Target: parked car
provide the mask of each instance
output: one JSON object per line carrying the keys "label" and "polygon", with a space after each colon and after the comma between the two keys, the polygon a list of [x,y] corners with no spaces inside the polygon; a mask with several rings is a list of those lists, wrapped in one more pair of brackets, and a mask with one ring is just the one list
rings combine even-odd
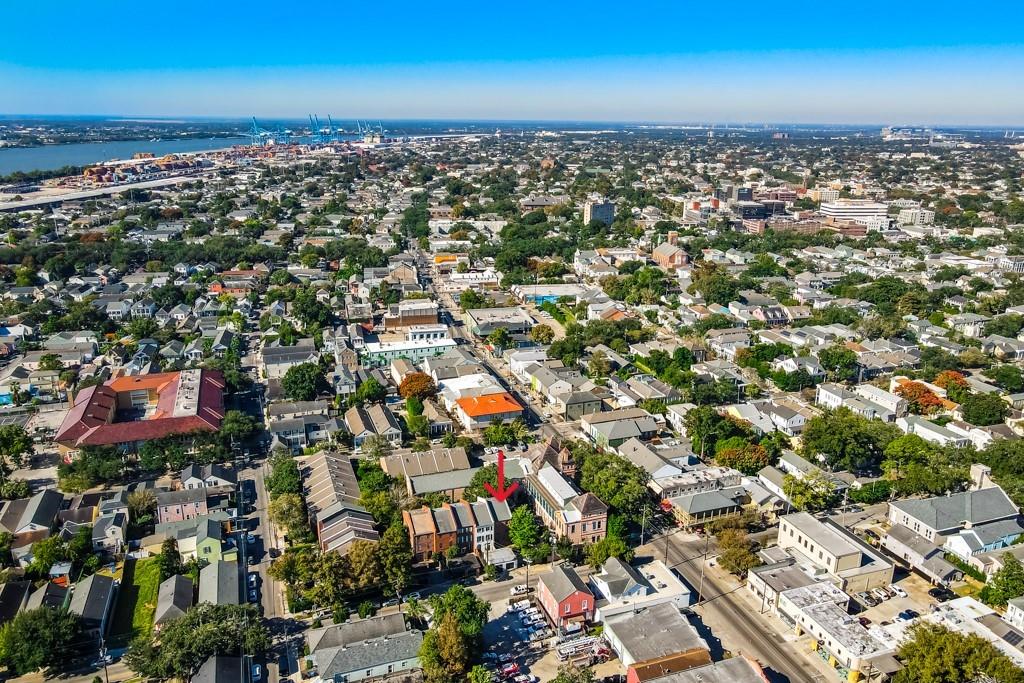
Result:
{"label": "parked car", "polygon": [[872,589],[871,594],[880,601],[889,600],[890,596],[884,589],[880,588]]}
{"label": "parked car", "polygon": [[259,602],[258,594],[255,589],[250,589],[248,593],[249,602],[255,603]]}
{"label": "parked car", "polygon": [[418,600],[422,600],[420,593],[417,591],[413,591],[405,596],[405,600],[408,601],[413,599]]}
{"label": "parked car", "polygon": [[397,606],[400,602],[398,598],[391,598],[382,603],[382,607],[388,607]]}
{"label": "parked car", "polygon": [[867,618],[862,616],[858,618],[858,620],[861,625],[862,626],[866,627],[870,625],[872,623],[870,619]]}
{"label": "parked car", "polygon": [[877,599],[867,592],[859,592],[856,597],[861,603],[867,607],[873,607],[880,603]]}
{"label": "parked car", "polygon": [[916,618],[920,616],[918,612],[912,609],[908,609],[899,613],[898,617],[902,620],[909,621]]}
{"label": "parked car", "polygon": [[256,538],[252,533],[248,533],[246,536],[246,543],[251,544],[255,543],[256,539]]}
{"label": "parked car", "polygon": [[262,678],[262,670],[260,664],[253,664],[251,670],[251,681],[260,681]]}
{"label": "parked car", "polygon": [[255,588],[257,584],[258,580],[258,575],[255,573],[251,573],[248,580],[249,586]]}
{"label": "parked car", "polygon": [[934,598],[940,602],[945,602],[954,598],[955,597],[955,593],[947,588],[938,586],[928,590],[928,595]]}
{"label": "parked car", "polygon": [[893,592],[897,596],[903,598],[909,597],[908,596],[907,592],[901,587],[895,584],[889,586],[889,590]]}
{"label": "parked car", "polygon": [[530,588],[525,584],[521,584],[510,587],[510,596],[517,596],[529,593]]}

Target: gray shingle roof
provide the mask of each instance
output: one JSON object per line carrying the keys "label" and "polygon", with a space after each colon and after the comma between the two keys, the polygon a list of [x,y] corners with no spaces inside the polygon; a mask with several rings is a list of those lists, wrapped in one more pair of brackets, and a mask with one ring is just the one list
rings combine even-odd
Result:
{"label": "gray shingle roof", "polygon": [[973,491],[968,491],[947,496],[942,496],[925,499],[897,501],[891,504],[930,528],[940,531],[960,528],[964,522],[968,522],[973,526],[1018,515],[1018,510],[1003,490],[997,486]]}
{"label": "gray shingle roof", "polygon": [[194,590],[194,584],[190,578],[180,575],[175,575],[162,582],[159,587],[157,604],[155,613],[154,624],[160,624],[175,619],[183,615],[192,605]]}
{"label": "gray shingle roof", "polygon": [[573,569],[559,565],[554,568],[550,574],[541,576],[539,580],[544,584],[555,599],[560,602],[577,591],[592,595],[591,591]]}

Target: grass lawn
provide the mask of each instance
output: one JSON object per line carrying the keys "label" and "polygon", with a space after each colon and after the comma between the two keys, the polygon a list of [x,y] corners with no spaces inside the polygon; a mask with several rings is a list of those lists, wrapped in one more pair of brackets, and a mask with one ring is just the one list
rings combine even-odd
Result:
{"label": "grass lawn", "polygon": [[113,623],[112,636],[120,636],[126,644],[134,636],[150,633],[156,607],[159,585],[159,558],[153,557],[139,560],[126,560],[119,590]]}
{"label": "grass lawn", "polygon": [[953,589],[956,594],[961,597],[976,597],[981,591],[984,586],[984,584],[970,577],[965,577],[963,584],[955,587]]}

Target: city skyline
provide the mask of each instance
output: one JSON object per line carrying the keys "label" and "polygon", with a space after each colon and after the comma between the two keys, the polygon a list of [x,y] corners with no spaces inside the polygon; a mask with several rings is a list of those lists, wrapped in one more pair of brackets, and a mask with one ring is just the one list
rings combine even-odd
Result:
{"label": "city skyline", "polygon": [[451,7],[442,15],[419,6],[393,5],[380,20],[360,20],[360,13],[311,17],[305,13],[285,13],[259,1],[242,7],[206,7],[190,1],[171,8],[138,7],[133,13],[103,12],[110,2],[94,7],[8,8],[9,25],[45,25],[48,41],[40,41],[29,32],[13,35],[0,48],[0,84],[7,84],[3,114],[246,117],[301,117],[308,111],[330,111],[347,118],[679,122],[709,121],[874,124],[891,122],[930,125],[1016,125],[1024,122],[1024,89],[1008,87],[1024,69],[1024,44],[1014,30],[1024,16],[1022,7],[1001,2],[988,13],[959,17],[952,27],[941,3],[929,3],[927,12],[905,8],[896,16],[878,1],[861,6],[855,16],[845,9],[810,5],[767,16],[739,10],[726,16],[714,8],[655,4],[645,13],[627,13],[611,3],[591,3],[586,12],[525,2],[511,15],[467,4]]}

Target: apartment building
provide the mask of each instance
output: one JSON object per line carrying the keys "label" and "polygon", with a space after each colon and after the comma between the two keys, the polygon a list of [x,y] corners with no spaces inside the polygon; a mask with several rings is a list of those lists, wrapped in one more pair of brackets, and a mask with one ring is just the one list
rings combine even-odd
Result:
{"label": "apartment building", "polygon": [[403,523],[408,531],[415,562],[427,561],[436,553],[445,554],[451,546],[457,547],[460,554],[474,553],[486,562],[490,552],[507,542],[507,525],[511,512],[507,503],[491,498],[470,502],[444,503],[440,508],[423,507],[415,510],[403,510]]}
{"label": "apartment building", "polygon": [[559,538],[566,537],[575,545],[597,542],[604,538],[607,532],[608,506],[591,493],[580,493],[571,482],[556,469],[549,464],[545,464],[538,472],[529,475],[525,481],[525,490],[533,502],[535,511],[549,529]]}

